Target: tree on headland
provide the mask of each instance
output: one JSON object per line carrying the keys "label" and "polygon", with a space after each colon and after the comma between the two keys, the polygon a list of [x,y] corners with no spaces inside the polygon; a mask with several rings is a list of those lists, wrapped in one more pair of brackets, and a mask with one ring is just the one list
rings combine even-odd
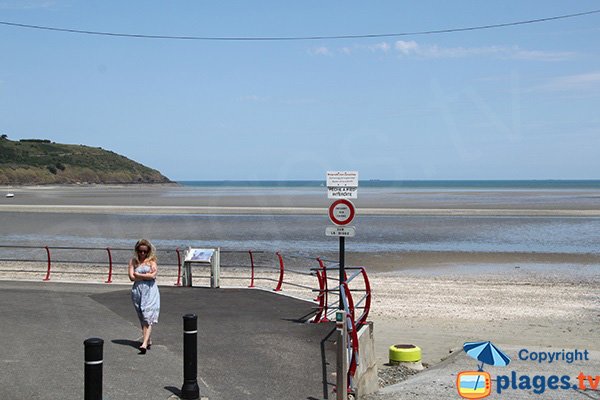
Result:
{"label": "tree on headland", "polygon": [[0,137],[0,139],[7,139],[8,138],[7,134],[2,134]]}

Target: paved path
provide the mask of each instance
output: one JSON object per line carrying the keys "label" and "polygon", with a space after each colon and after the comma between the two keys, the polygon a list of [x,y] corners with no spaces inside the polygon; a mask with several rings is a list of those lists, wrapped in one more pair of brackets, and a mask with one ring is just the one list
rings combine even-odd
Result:
{"label": "paved path", "polygon": [[312,312],[310,303],[258,290],[160,287],[162,304],[160,320],[153,335],[154,347],[145,355],[138,355],[135,346],[140,333],[136,316],[130,301],[128,286],[122,286],[0,281],[0,399],[83,399],[83,341],[91,336],[104,338],[104,399],[166,399],[177,393],[182,384],[182,314],[195,312],[199,317],[198,355],[199,383],[201,394],[212,400],[249,399],[313,399],[334,398],[330,394],[335,364],[332,324],[307,324],[300,321]]}

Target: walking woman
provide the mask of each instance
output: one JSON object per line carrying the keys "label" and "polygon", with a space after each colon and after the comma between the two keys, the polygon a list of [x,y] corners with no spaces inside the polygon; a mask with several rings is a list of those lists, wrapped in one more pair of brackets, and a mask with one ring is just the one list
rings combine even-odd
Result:
{"label": "walking woman", "polygon": [[160,307],[160,293],[155,279],[157,274],[157,260],[154,247],[147,239],[141,239],[136,243],[134,257],[130,260],[128,268],[129,279],[134,283],[131,292],[132,301],[140,322],[142,330],[143,341],[139,347],[140,354],[145,354],[147,349],[150,349],[152,343],[151,338],[151,334],[152,326],[158,322]]}

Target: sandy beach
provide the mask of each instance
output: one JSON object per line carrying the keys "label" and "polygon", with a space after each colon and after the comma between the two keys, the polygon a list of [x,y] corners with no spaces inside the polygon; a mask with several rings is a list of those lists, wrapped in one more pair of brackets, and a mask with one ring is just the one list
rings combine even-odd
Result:
{"label": "sandy beach", "polygon": [[[374,321],[377,358],[381,365],[387,362],[387,349],[392,344],[413,343],[423,348],[423,361],[430,365],[437,363],[466,341],[490,340],[498,344],[600,350],[597,337],[600,320],[600,253],[594,249],[599,234],[596,228],[600,211],[600,193],[594,190],[492,191],[484,193],[469,191],[392,191],[371,196],[366,189],[357,205],[368,224],[361,220],[363,237],[348,245],[347,264],[366,266],[373,289],[373,299],[370,320]],[[0,201],[0,218],[5,245],[33,244],[43,240],[62,246],[79,239],[80,243],[95,243],[102,238],[112,245],[127,245],[142,235],[157,238],[163,248],[196,243],[221,244],[224,249],[236,247],[279,250],[307,258],[289,262],[290,268],[306,271],[316,263],[307,260],[314,256],[336,260],[336,243],[326,239],[322,232],[329,223],[324,213],[328,201],[320,190],[305,191],[300,194],[272,189],[241,193],[233,189],[200,190],[157,187],[47,187],[13,188],[15,199]],[[0,267],[0,279],[42,279],[45,269],[44,264],[5,262]],[[88,280],[103,282],[107,270],[102,266],[97,275],[62,273],[72,267],[58,266],[51,281]],[[248,269],[224,269],[222,286],[248,286]],[[297,284],[316,287],[315,277],[289,273],[286,278]],[[304,288],[284,286],[284,292],[308,299],[314,298],[314,293]],[[173,285],[176,272],[171,266],[162,270],[159,283]],[[116,284],[127,284],[122,258],[113,278]],[[437,240],[447,230],[457,241]],[[368,225],[382,228],[384,239]],[[276,278],[276,271],[264,272],[265,277]],[[272,288],[273,281],[260,281],[267,288]],[[152,221],[142,215],[161,214]],[[276,260],[271,255],[268,263],[276,268]],[[218,215],[213,219],[200,219],[202,215]],[[199,219],[187,223],[185,215]],[[394,237],[396,231],[406,236]]]}

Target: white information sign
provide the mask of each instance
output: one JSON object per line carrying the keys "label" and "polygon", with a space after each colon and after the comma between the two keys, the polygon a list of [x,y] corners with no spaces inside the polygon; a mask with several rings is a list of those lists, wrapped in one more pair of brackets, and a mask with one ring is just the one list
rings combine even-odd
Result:
{"label": "white information sign", "polygon": [[189,262],[189,261],[196,262],[211,262],[211,258],[214,252],[214,249],[198,249],[190,248],[186,253],[184,261]]}
{"label": "white information sign", "polygon": [[333,199],[348,198],[355,199],[357,198],[358,180],[358,171],[327,171],[327,178],[326,185],[328,189],[328,198]]}
{"label": "white information sign", "polygon": [[358,187],[358,171],[327,171],[327,187]]}
{"label": "white information sign", "polygon": [[354,237],[355,235],[355,227],[353,226],[350,226],[346,227],[326,227],[326,236],[347,237]]}

